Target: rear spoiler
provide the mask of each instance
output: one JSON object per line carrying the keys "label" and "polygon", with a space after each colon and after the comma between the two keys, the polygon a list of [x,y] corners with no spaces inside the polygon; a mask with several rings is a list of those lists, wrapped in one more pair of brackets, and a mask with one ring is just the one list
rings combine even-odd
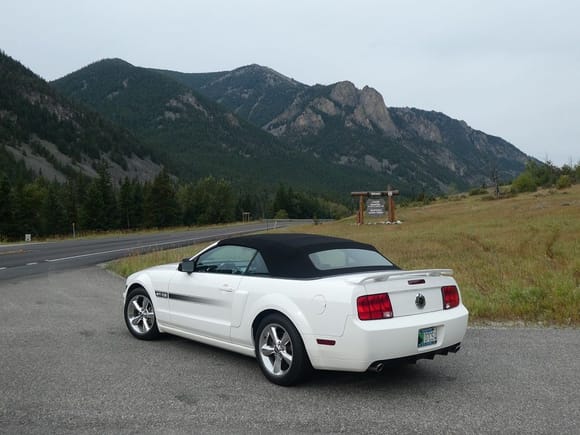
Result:
{"label": "rear spoiler", "polygon": [[453,269],[426,269],[424,270],[419,270],[403,271],[391,272],[365,278],[361,280],[358,284],[363,284],[367,282],[382,282],[390,280],[398,280],[419,277],[424,277],[453,276]]}

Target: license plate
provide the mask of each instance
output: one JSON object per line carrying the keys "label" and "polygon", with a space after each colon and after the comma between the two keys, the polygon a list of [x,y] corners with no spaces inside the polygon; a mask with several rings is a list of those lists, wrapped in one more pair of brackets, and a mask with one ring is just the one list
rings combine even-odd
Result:
{"label": "license plate", "polygon": [[437,343],[437,330],[434,326],[429,328],[424,328],[419,330],[418,337],[418,348],[429,346]]}

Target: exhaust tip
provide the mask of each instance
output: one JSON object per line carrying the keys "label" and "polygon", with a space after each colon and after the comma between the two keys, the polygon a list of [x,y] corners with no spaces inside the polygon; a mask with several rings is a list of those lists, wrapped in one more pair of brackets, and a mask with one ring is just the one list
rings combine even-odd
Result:
{"label": "exhaust tip", "polygon": [[384,368],[384,364],[382,362],[378,362],[373,364],[368,368],[368,372],[369,371],[377,373],[381,373],[382,372]]}

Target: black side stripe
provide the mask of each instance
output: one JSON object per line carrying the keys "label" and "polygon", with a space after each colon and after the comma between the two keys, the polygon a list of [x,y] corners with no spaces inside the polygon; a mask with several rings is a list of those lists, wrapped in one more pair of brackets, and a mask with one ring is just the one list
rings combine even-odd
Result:
{"label": "black side stripe", "polygon": [[182,295],[180,294],[168,293],[169,299],[172,299],[199,304],[217,306],[227,306],[227,302],[215,299],[193,296]]}

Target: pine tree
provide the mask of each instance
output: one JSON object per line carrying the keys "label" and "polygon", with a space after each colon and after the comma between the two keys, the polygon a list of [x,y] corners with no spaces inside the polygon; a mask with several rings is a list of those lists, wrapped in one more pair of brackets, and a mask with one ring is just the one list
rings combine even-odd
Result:
{"label": "pine tree", "polygon": [[97,179],[93,179],[89,184],[87,188],[85,197],[81,208],[80,217],[80,223],[79,228],[86,230],[102,230],[106,228],[103,224],[104,218],[104,210],[105,206],[103,197],[99,187]]}
{"label": "pine tree", "polygon": [[12,235],[13,219],[13,212],[12,189],[9,180],[5,175],[0,178],[0,240],[10,237]]}
{"label": "pine tree", "polygon": [[97,179],[97,184],[103,200],[104,211],[103,209],[102,224],[103,229],[108,230],[118,228],[118,206],[111,176],[105,164],[101,164],[98,171],[99,175]]}
{"label": "pine tree", "polygon": [[177,195],[178,201],[180,205],[182,213],[182,223],[185,225],[190,226],[194,225],[197,221],[197,209],[195,199],[195,191],[194,186],[190,183],[180,186]]}
{"label": "pine tree", "polygon": [[134,228],[139,228],[144,227],[144,212],[145,202],[144,187],[139,182],[135,181],[132,184],[132,204],[131,211],[130,215],[132,220],[132,224]]}
{"label": "pine tree", "polygon": [[42,222],[42,204],[47,192],[48,184],[43,178],[39,178],[33,182],[26,184],[20,184],[14,189],[13,194],[14,232],[13,236],[20,238],[24,234],[39,235],[43,233]]}
{"label": "pine tree", "polygon": [[180,224],[180,210],[176,196],[176,190],[167,170],[165,168],[155,177],[145,201],[145,217],[146,225],[150,227],[166,227]]}
{"label": "pine tree", "polygon": [[195,202],[195,206],[198,211],[198,223],[203,224],[210,224],[230,222],[234,220],[235,208],[236,204],[231,185],[222,179],[218,180],[210,176],[198,181],[194,190]]}
{"label": "pine tree", "polygon": [[62,195],[63,187],[54,181],[48,187],[43,199],[41,211],[41,231],[43,235],[59,235],[69,232],[68,220],[66,216],[66,210],[62,201],[63,196]]}
{"label": "pine tree", "polygon": [[134,228],[135,223],[132,218],[133,198],[133,185],[129,179],[125,178],[122,183],[120,188],[119,197],[119,209],[120,223],[119,227],[129,229]]}

